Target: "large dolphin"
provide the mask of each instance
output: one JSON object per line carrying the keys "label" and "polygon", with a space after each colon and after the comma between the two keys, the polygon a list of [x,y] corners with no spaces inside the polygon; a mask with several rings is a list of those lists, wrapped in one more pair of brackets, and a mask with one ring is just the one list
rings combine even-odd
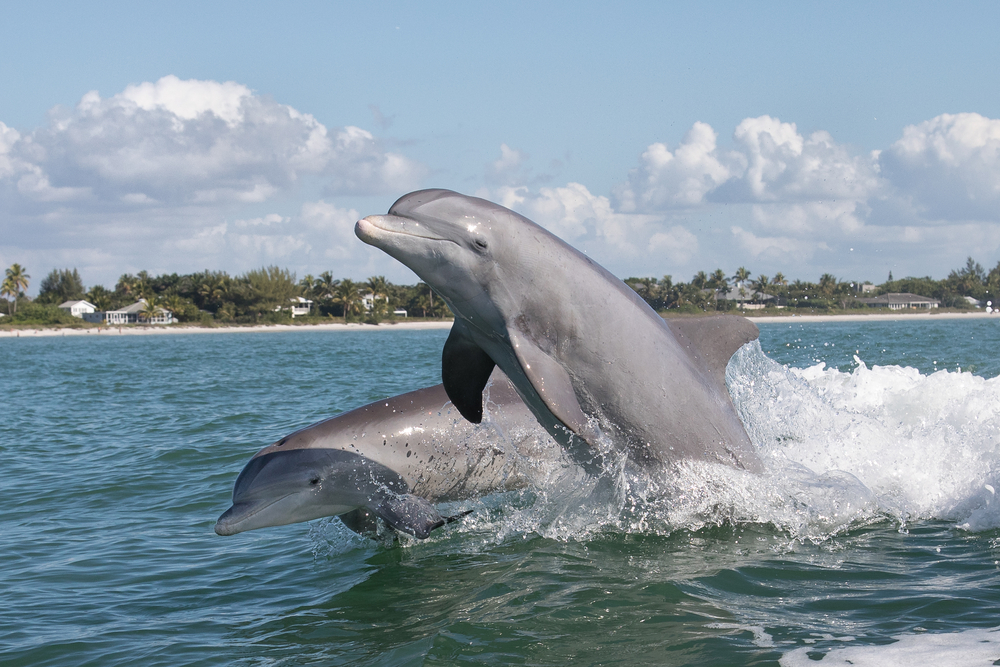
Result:
{"label": "large dolphin", "polygon": [[431,503],[460,500],[525,486],[533,473],[544,474],[545,463],[558,463],[563,451],[539,426],[506,377],[498,369],[488,390],[490,422],[477,426],[462,418],[452,406],[442,384],[372,403],[295,432],[260,450],[247,464],[235,482],[232,507],[219,518],[214,530],[220,535],[231,535],[248,530],[305,521],[326,516],[340,516],[346,525],[357,532],[367,532],[378,516],[395,529],[422,538],[454,517],[442,517]]}
{"label": "large dolphin", "polygon": [[686,458],[715,461],[752,471],[762,471],[761,463],[735,411],[725,383],[725,367],[736,350],[759,335],[756,326],[740,316],[718,316],[665,322],[635,292],[591,259],[523,216],[485,200],[439,189],[414,192],[397,200],[386,215],[372,215],[357,222],[356,236],[401,261],[445,299],[456,318],[442,355],[442,379],[448,395],[463,415],[474,423],[482,416],[482,391],[496,364],[505,372],[541,424],[588,470],[599,471],[607,466],[607,454],[616,448],[625,451],[632,463],[669,465]]}

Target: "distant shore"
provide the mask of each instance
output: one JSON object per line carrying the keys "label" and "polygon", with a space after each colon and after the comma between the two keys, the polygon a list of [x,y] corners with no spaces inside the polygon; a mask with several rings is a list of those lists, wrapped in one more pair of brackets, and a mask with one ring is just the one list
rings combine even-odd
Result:
{"label": "distant shore", "polygon": [[751,314],[743,313],[748,319],[758,323],[777,323],[781,322],[796,323],[829,322],[897,321],[918,321],[923,322],[950,319],[975,320],[982,319],[996,319],[1000,324],[1000,315],[996,312],[989,314],[983,311],[963,312],[934,312],[893,311],[882,313],[858,314],[844,314],[828,315],[818,314],[798,315],[800,314],[755,316]]}
{"label": "distant shore", "polygon": [[75,328],[68,327],[58,328],[30,327],[13,329],[0,323],[0,338],[25,337],[150,335],[279,332],[302,331],[370,331],[403,330],[449,329],[452,325],[452,320],[408,322],[385,323],[377,325],[354,323],[326,323],[295,325],[288,324],[203,327],[196,325],[134,325]]}
{"label": "distant shore", "polygon": [[[384,323],[377,325],[353,323],[347,324],[340,323],[253,325],[243,325],[207,327],[195,325],[174,325],[160,326],[138,325],[87,327],[34,327],[14,328],[4,325],[0,319],[0,338],[31,337],[149,335],[279,332],[302,331],[372,331],[448,329],[452,326],[452,320]],[[927,313],[899,312],[863,314],[841,314],[833,315],[811,314],[768,315],[758,316],[751,313],[741,313],[756,323],[812,323],[835,322],[894,321],[921,322],[958,319],[965,320],[994,319],[1000,323],[1000,316],[996,313],[978,312],[949,312]]]}

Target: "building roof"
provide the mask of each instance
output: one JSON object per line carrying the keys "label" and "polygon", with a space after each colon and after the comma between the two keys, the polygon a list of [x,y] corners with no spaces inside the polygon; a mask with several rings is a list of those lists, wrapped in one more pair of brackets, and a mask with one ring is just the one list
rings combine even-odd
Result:
{"label": "building roof", "polygon": [[940,302],[935,299],[910,293],[888,293],[877,297],[856,299],[858,302],[872,305],[889,304],[937,304]]}
{"label": "building roof", "polygon": [[88,306],[96,310],[96,306],[84,300],[68,300],[58,306],[60,308],[71,308],[74,306],[81,304]]}
{"label": "building roof", "polygon": [[[130,305],[123,308],[108,312],[132,314],[136,314],[144,312],[146,305],[146,301],[144,298],[140,298],[140,300]],[[158,312],[169,312],[167,309],[160,307]]]}

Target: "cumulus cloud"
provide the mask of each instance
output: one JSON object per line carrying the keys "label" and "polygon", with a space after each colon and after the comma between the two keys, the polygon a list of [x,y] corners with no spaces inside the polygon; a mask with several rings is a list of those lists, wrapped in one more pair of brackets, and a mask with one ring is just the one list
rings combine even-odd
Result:
{"label": "cumulus cloud", "polygon": [[652,143],[640,157],[639,166],[630,172],[627,184],[616,191],[619,210],[649,212],[699,206],[709,202],[753,203],[822,200],[842,200],[861,201],[877,193],[882,186],[875,154],[859,154],[834,141],[830,133],[818,131],[805,138],[798,131],[796,125],[766,116],[744,119],[733,132],[734,150],[721,150],[717,145],[717,133],[709,125],[699,122],[694,124],[678,147],[672,153],[664,143]]}
{"label": "cumulus cloud", "polygon": [[609,198],[593,194],[582,184],[570,183],[563,187],[541,188],[535,193],[525,187],[503,188],[492,194],[498,202],[523,214],[563,239],[582,250],[603,255],[614,253],[619,259],[642,258],[652,255],[665,255],[677,261],[685,261],[697,250],[698,242],[696,236],[682,226],[664,224],[661,216],[621,212],[615,211]]}
{"label": "cumulus cloud", "polygon": [[630,172],[628,184],[616,192],[619,208],[623,211],[647,211],[702,204],[705,195],[735,176],[743,172],[746,166],[746,159],[739,153],[720,154],[716,144],[717,134],[707,123],[696,122],[680,144],[672,153],[665,143],[652,143],[640,157],[640,166]]}
{"label": "cumulus cloud", "polygon": [[988,118],[976,113],[941,114],[928,121],[906,127],[901,138],[881,154],[879,159],[883,172],[892,183],[899,195],[911,199],[931,220],[1000,220],[1000,120]]}
{"label": "cumulus cloud", "polygon": [[740,179],[741,188],[734,188],[734,192],[741,192],[743,198],[755,201],[850,200],[857,201],[865,199],[878,191],[880,183],[875,156],[871,154],[856,154],[843,145],[835,142],[830,134],[824,131],[816,131],[806,138],[799,134],[794,123],[785,123],[769,116],[744,119],[734,131],[734,139],[747,161],[747,169]]}
{"label": "cumulus cloud", "polygon": [[330,131],[312,116],[255,93],[236,82],[182,80],[170,75],[156,82],[140,83],[106,99],[95,92],[87,93],[74,109],[55,108],[47,125],[22,137],[5,130],[0,149],[0,178],[14,179],[19,194],[35,201],[76,201],[79,205],[134,206],[218,205],[263,202],[294,185],[306,173],[328,178],[331,190],[340,193],[365,194],[403,190],[412,186],[422,177],[425,168],[403,156],[385,151],[371,133],[353,126]]}
{"label": "cumulus cloud", "polygon": [[487,167],[486,174],[486,181],[493,184],[508,185],[517,185],[524,182],[527,178],[524,165],[528,157],[524,152],[510,147],[505,143],[501,145],[501,156]]}

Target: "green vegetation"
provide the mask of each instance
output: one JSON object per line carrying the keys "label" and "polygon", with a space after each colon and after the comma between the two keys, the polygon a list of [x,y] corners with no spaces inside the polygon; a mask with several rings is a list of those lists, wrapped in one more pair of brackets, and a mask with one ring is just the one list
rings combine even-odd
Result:
{"label": "green vegetation", "polygon": [[[309,323],[336,320],[375,323],[394,319],[393,310],[406,309],[410,317],[439,318],[451,316],[446,306],[424,283],[412,286],[394,285],[382,276],[373,276],[363,283],[347,279],[335,279],[329,271],[316,278],[308,275],[298,282],[294,273],[275,266],[263,267],[235,277],[220,271],[205,271],[187,275],[169,274],[153,276],[146,272],[121,275],[113,290],[100,285],[85,289],[77,269],[54,269],[41,283],[39,296],[32,301],[23,295],[28,276],[18,264],[8,269],[8,280],[4,280],[4,294],[16,298],[7,302],[13,317],[3,319],[3,324],[54,325],[83,323],[56,307],[67,300],[87,300],[101,311],[115,310],[132,304],[141,298],[147,300],[142,315],[147,319],[161,307],[173,312],[175,321],[210,326],[220,323],[232,324],[291,323],[292,298],[301,297],[314,302],[310,316],[295,318],[294,322]],[[19,288],[14,287],[12,274],[20,277]],[[367,296],[371,305],[370,309],[363,304]]]}
{"label": "green vegetation", "polygon": [[8,303],[8,314],[16,314],[17,307],[19,300],[24,299],[24,291],[28,288],[30,275],[26,273],[24,268],[19,263],[13,263],[10,268],[6,269],[5,278],[0,286],[0,296],[11,297]]}
{"label": "green vegetation", "polygon": [[[383,276],[373,276],[364,282],[333,278],[331,271],[297,280],[294,273],[275,266],[263,267],[235,277],[221,271],[153,276],[144,271],[122,275],[112,291],[98,284],[87,291],[76,269],[55,269],[41,281],[39,297],[32,301],[24,295],[30,277],[19,264],[8,267],[0,294],[10,298],[4,324],[84,326],[82,322],[56,307],[67,300],[85,299],[102,311],[119,309],[145,298],[144,317],[150,317],[162,306],[173,313],[175,321],[210,326],[221,324],[291,323],[292,298],[300,297],[313,301],[311,315],[294,319],[299,324],[335,321],[376,323],[394,318],[393,310],[405,309],[410,317],[441,318],[451,315],[443,301],[425,283],[409,286],[392,284]],[[945,280],[909,277],[897,281],[892,278],[870,290],[863,290],[860,281],[843,281],[824,273],[817,282],[788,281],[782,273],[752,277],[752,271],[740,266],[731,277],[720,268],[709,274],[699,270],[688,283],[674,282],[669,275],[659,279],[630,277],[624,281],[659,313],[696,313],[739,308],[738,300],[769,306],[778,305],[813,312],[842,312],[868,308],[857,299],[886,293],[907,292],[939,300],[942,308],[971,309],[964,296],[1000,304],[1000,263],[989,272],[970,257],[964,267],[952,271]]]}
{"label": "green vegetation", "polygon": [[[945,308],[972,309],[965,296],[973,297],[983,303],[990,301],[1000,304],[1000,263],[988,272],[970,256],[963,268],[954,270],[943,280],[909,277],[895,281],[890,274],[886,282],[866,292],[860,281],[843,281],[828,273],[822,275],[817,283],[796,280],[790,283],[781,272],[770,278],[764,274],[751,279],[752,272],[741,266],[729,279],[720,268],[708,276],[704,271],[698,272],[689,283],[674,283],[670,275],[658,280],[654,278],[628,278],[624,281],[658,312],[693,313],[718,310],[733,310],[738,308],[737,297],[751,304],[784,306],[789,309],[802,309],[813,312],[849,311],[870,308],[857,299],[892,293],[910,293],[935,299]],[[728,298],[717,299],[717,294]]]}

